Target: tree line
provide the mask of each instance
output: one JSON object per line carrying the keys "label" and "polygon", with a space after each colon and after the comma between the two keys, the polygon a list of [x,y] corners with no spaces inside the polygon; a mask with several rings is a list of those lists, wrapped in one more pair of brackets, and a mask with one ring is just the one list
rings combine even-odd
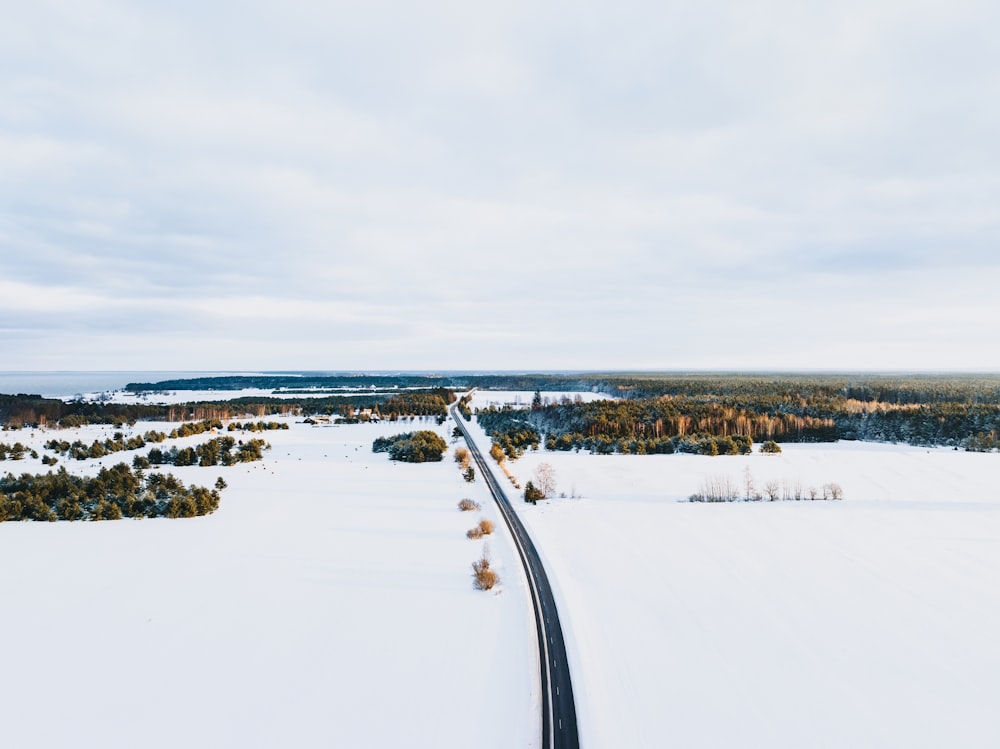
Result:
{"label": "tree line", "polygon": [[33,395],[0,395],[0,422],[7,428],[19,428],[23,426],[56,426],[68,428],[94,424],[108,424],[118,428],[143,420],[177,422],[202,421],[219,422],[250,417],[261,419],[267,416],[309,415],[314,414],[352,416],[357,409],[378,409],[385,418],[391,420],[414,416],[445,416],[450,403],[455,401],[454,392],[448,389],[436,389],[429,391],[407,391],[396,393],[361,394],[315,398],[283,398],[251,396],[221,401],[205,401],[168,405],[65,401]]}

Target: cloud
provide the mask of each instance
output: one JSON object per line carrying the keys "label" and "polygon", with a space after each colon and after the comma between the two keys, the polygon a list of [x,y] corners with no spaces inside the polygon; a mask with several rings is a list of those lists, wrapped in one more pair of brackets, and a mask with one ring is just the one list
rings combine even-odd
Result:
{"label": "cloud", "polygon": [[988,35],[1000,11],[977,0],[932,7],[900,2],[664,4],[632,1],[596,6],[512,2],[502,5],[292,2],[197,5],[85,0],[70,8],[37,2],[11,10],[0,33],[0,229],[4,330],[7,367],[80,369],[100,357],[103,367],[332,367],[367,367],[489,367],[810,366],[871,367],[1000,366],[981,341],[998,339],[1000,306],[985,289],[1000,280],[996,248],[1000,191],[1000,55]]}

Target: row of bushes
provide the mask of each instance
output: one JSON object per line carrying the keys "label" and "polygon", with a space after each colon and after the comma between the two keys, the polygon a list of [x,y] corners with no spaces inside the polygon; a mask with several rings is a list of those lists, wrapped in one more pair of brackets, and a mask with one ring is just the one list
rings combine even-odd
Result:
{"label": "row of bushes", "polygon": [[[488,546],[485,546],[481,557],[472,563],[473,577],[473,585],[478,590],[490,590],[499,583],[499,575],[491,569]],[[478,524],[467,532],[467,538],[477,540],[493,533],[495,526],[491,520],[481,519]],[[463,498],[458,504],[458,508],[464,512],[481,510],[480,504],[469,498]]]}
{"label": "row of bushes", "polygon": [[286,422],[279,422],[271,421],[267,422],[261,421],[243,423],[236,421],[227,424],[227,431],[245,431],[256,432],[280,430],[288,430],[290,425]]}
{"label": "row of bushes", "polygon": [[689,497],[689,501],[713,503],[748,501],[766,501],[843,500],[843,490],[838,483],[826,483],[820,487],[812,486],[804,487],[800,481],[778,480],[767,481],[762,487],[756,487],[748,471],[742,483],[735,481],[727,476],[712,476],[705,479],[700,489]]}
{"label": "row of bushes", "polygon": [[196,465],[207,467],[218,465],[231,466],[238,463],[253,462],[263,459],[263,450],[270,450],[271,446],[265,440],[255,438],[245,442],[241,440],[237,442],[233,437],[226,436],[212,439],[199,445],[179,449],[175,446],[165,451],[154,447],[145,457],[138,455],[133,459],[133,467],[140,469],[148,468],[152,465],[170,464],[176,466],[189,466]]}
{"label": "row of bushes", "polygon": [[114,466],[102,468],[93,478],[70,475],[65,469],[44,474],[23,474],[18,477],[8,474],[0,479],[0,521],[111,520],[126,517],[168,518],[191,517],[208,514],[218,509],[221,491],[226,483],[219,477],[214,490],[196,486],[187,487],[173,475],[154,472],[144,475],[122,462]]}

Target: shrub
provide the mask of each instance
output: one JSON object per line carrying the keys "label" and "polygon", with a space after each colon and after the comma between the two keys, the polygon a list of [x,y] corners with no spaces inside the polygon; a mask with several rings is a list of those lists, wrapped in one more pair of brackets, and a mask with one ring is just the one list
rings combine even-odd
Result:
{"label": "shrub", "polygon": [[535,486],[533,482],[529,480],[525,486],[524,495],[525,502],[529,502],[534,504],[540,499],[544,499],[545,497],[544,493]]}
{"label": "shrub", "polygon": [[463,498],[458,504],[458,508],[462,511],[476,511],[481,509],[480,504],[469,498]]}
{"label": "shrub", "polygon": [[467,531],[467,538],[474,540],[477,540],[482,538],[484,534],[480,526],[476,526],[471,529]]}
{"label": "shrub", "polygon": [[463,477],[467,483],[471,483],[475,481],[475,471],[472,466],[468,466],[463,473]]}
{"label": "shrub", "polygon": [[471,453],[465,448],[457,448],[454,454],[455,462],[459,464],[462,469],[468,468],[471,460]]}
{"label": "shrub", "polygon": [[499,581],[499,576],[490,567],[490,563],[486,553],[479,559],[472,563],[474,582],[475,589],[486,591],[492,589]]}
{"label": "shrub", "polygon": [[768,454],[780,454],[782,451],[780,445],[772,440],[768,440],[763,442],[760,449],[761,453]]}
{"label": "shrub", "polygon": [[495,528],[495,524],[491,521],[487,519],[482,519],[480,522],[478,527],[482,534],[483,535],[491,535]]}

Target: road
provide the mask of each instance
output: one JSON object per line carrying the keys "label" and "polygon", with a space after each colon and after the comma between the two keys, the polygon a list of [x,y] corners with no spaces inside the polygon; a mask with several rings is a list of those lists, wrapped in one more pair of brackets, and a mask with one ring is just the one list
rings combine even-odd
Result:
{"label": "road", "polygon": [[479,468],[480,475],[487,484],[510,531],[525,571],[531,593],[538,639],[542,704],[542,749],[578,749],[579,741],[573,693],[562,630],[550,584],[534,544],[517,516],[500,484],[466,428],[462,417],[454,405],[451,409],[452,416],[464,435],[470,451]]}

